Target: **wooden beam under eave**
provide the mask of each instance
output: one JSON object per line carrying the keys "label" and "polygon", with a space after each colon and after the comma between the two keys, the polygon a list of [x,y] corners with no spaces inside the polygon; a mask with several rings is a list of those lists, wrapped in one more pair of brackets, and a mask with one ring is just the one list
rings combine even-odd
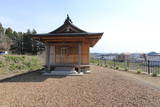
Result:
{"label": "wooden beam under eave", "polygon": [[66,39],[59,40],[61,39],[45,39],[42,41],[55,42],[72,42],[85,41],[82,39],[73,39],[75,40],[71,39],[73,40],[70,39],[66,40],[68,39],[64,40]]}
{"label": "wooden beam under eave", "polygon": [[65,42],[63,43],[59,42],[57,43],[50,43],[50,45],[59,46],[65,45],[70,46],[75,46],[79,44],[79,43],[83,43],[81,42]]}
{"label": "wooden beam under eave", "polygon": [[66,36],[61,37],[63,36],[57,37],[58,36],[54,37],[56,36],[51,37],[47,37],[43,36],[44,37],[40,37],[38,38],[47,39],[81,39],[85,37],[79,37],[73,36],[75,37],[68,37],[70,36],[66,37]]}
{"label": "wooden beam under eave", "polygon": [[63,40],[68,41],[75,41],[80,40],[78,41],[83,41],[85,39],[73,39],[69,38],[71,39],[42,39],[44,40],[48,40],[57,41],[55,40],[60,41],[65,41]]}
{"label": "wooden beam under eave", "polygon": [[92,47],[101,39],[99,38],[97,39],[90,39],[89,42],[90,46]]}

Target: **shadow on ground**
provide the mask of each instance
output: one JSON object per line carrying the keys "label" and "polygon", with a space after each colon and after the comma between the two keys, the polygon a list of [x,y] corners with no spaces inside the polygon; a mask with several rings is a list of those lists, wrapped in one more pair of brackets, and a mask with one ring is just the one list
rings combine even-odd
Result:
{"label": "shadow on ground", "polygon": [[33,71],[21,74],[7,78],[0,80],[0,83],[9,82],[42,82],[49,78],[63,78],[67,76],[48,76],[42,75],[40,71],[38,69],[37,71]]}

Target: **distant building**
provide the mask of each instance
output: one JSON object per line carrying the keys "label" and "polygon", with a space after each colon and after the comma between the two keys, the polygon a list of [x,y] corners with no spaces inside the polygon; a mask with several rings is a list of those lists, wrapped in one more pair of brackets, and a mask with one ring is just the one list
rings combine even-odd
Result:
{"label": "distant building", "polygon": [[155,52],[154,52],[150,52],[146,55],[151,56],[155,56],[160,54]]}
{"label": "distant building", "polygon": [[91,53],[91,57],[95,59],[109,60],[113,60],[116,59],[116,58],[118,54],[114,54],[110,53],[108,54],[96,53]]}
{"label": "distant building", "polygon": [[133,61],[131,62],[136,62],[143,61],[147,58],[145,58],[145,54],[137,53],[133,53],[128,56],[128,60]]}
{"label": "distant building", "polygon": [[160,61],[160,54],[155,52],[151,52],[147,54],[147,60],[154,61]]}
{"label": "distant building", "polygon": [[108,60],[112,60],[116,59],[116,58],[118,54],[106,54],[105,56],[104,54],[104,59]]}

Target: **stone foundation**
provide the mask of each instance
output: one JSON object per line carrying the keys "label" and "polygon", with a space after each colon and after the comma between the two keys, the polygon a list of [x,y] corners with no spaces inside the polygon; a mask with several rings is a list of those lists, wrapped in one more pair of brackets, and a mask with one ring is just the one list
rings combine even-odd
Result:
{"label": "stone foundation", "polygon": [[80,73],[76,71],[74,67],[56,67],[55,69],[50,71],[51,72],[44,72],[43,75],[58,75],[56,76],[60,75],[64,75],[62,76],[67,75],[65,76],[70,75],[74,76],[75,74],[75,76],[78,75],[83,75],[83,72],[80,72]]}

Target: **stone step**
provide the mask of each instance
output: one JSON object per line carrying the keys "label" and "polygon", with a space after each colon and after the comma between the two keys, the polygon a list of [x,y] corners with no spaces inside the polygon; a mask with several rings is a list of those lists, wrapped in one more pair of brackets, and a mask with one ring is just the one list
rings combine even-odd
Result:
{"label": "stone step", "polygon": [[73,67],[57,67],[53,70],[58,71],[74,71],[76,69]]}

